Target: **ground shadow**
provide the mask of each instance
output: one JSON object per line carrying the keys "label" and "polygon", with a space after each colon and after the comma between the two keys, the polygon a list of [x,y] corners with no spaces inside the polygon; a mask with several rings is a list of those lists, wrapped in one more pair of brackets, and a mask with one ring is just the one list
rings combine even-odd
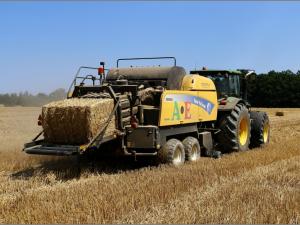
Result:
{"label": "ground shadow", "polygon": [[149,166],[153,167],[157,166],[156,159],[149,157],[139,157],[137,161],[133,157],[127,156],[128,157],[99,156],[94,155],[94,156],[88,158],[86,157],[80,157],[80,160],[78,162],[78,157],[74,156],[64,157],[55,157],[41,161],[38,165],[18,171],[9,176],[13,179],[18,179],[27,180],[35,176],[44,176],[48,174],[55,174],[56,180],[65,181],[72,179],[77,179],[83,176],[91,174],[115,174],[126,171],[131,171],[140,169]]}

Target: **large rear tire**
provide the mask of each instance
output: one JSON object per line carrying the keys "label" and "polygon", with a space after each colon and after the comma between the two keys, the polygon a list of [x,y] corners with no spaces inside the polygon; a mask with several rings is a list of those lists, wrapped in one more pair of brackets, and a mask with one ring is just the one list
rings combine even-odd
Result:
{"label": "large rear tire", "polygon": [[245,151],[249,149],[250,138],[251,134],[250,117],[249,112],[247,108],[244,104],[238,103],[232,111],[221,119],[219,124],[220,132],[217,137],[220,147],[223,152],[241,151]]}
{"label": "large rear tire", "polygon": [[184,163],[185,159],[185,153],[183,144],[178,140],[176,139],[171,139],[166,142],[166,143],[158,152],[158,157],[159,163],[163,163],[170,164],[177,166],[181,165]]}
{"label": "large rear tire", "polygon": [[200,146],[199,141],[195,138],[190,136],[190,137],[185,138],[182,142],[185,150],[185,159],[192,162],[197,161],[200,157]]}
{"label": "large rear tire", "polygon": [[250,112],[250,118],[252,119],[251,128],[251,133],[250,146],[251,148],[260,147],[264,147],[269,143],[270,131],[270,127],[268,115],[264,112],[263,112],[253,111],[255,112]]}

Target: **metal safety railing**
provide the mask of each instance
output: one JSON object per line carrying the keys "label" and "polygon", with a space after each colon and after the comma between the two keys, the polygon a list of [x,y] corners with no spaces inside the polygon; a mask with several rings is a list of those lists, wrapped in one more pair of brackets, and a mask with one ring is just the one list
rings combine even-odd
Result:
{"label": "metal safety railing", "polygon": [[174,57],[141,57],[141,58],[139,57],[137,58],[123,58],[117,59],[117,69],[119,66],[119,62],[122,61],[140,60],[154,60],[165,59],[169,59],[173,60],[174,64],[175,67],[176,65],[176,58]]}

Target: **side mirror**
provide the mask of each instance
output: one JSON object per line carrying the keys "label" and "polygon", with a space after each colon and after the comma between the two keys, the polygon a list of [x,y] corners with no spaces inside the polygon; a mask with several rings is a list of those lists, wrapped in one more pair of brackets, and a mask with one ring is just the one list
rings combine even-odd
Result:
{"label": "side mirror", "polygon": [[247,71],[249,72],[245,74],[245,79],[249,81],[252,81],[256,79],[256,75],[255,71],[251,70],[253,71]]}
{"label": "side mirror", "polygon": [[250,75],[246,77],[246,80],[252,82],[250,81],[254,81],[256,78],[257,74],[253,73],[254,74],[250,74]]}
{"label": "side mirror", "polygon": [[255,70],[249,69],[238,69],[236,70],[242,72],[243,76],[244,79],[250,81],[255,80],[256,76]]}

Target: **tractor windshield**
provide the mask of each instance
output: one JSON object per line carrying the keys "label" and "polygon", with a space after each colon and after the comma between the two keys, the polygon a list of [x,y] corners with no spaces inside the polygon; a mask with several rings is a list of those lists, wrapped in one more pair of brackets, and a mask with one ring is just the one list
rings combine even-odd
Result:
{"label": "tractor windshield", "polygon": [[218,98],[231,97],[240,97],[240,87],[239,76],[237,75],[230,75],[224,74],[226,75],[208,75],[207,77],[213,80],[214,83],[216,87],[218,95]]}

